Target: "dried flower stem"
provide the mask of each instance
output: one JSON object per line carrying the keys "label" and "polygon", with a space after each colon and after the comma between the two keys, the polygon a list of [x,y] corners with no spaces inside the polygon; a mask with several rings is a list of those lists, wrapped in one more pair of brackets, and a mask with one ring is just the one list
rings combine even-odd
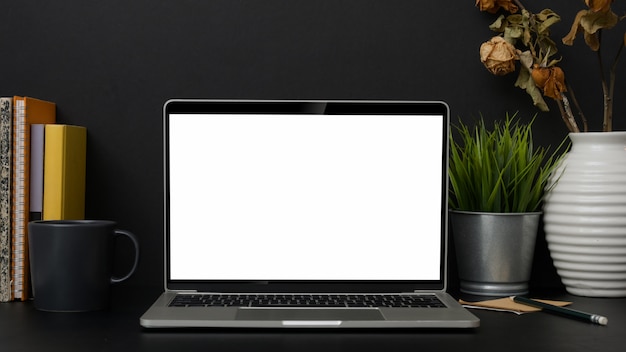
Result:
{"label": "dried flower stem", "polygon": [[[603,131],[611,131],[612,127],[612,121],[610,112],[612,104],[611,93],[607,84],[604,74],[605,70],[602,56],[601,49],[596,50],[597,55],[599,72],[603,95],[603,109],[604,113],[603,120]],[[597,34],[600,49],[602,47],[602,30],[598,30]]]}
{"label": "dried flower stem", "polygon": [[574,117],[569,101],[565,95],[563,95],[562,98],[563,106],[564,106],[567,118],[569,120],[570,124],[574,129],[574,132],[580,132],[580,130],[574,118]]}
{"label": "dried flower stem", "polygon": [[525,10],[525,8],[523,4],[518,0],[514,0],[514,2],[521,10]]}
{"label": "dried flower stem", "polygon": [[574,93],[574,91],[571,85],[567,84],[567,88],[570,96],[571,96],[572,101],[578,112],[579,117],[583,124],[583,131],[586,132],[588,131],[588,123],[586,118],[578,102]]}
{"label": "dried flower stem", "polygon": [[607,113],[609,117],[608,124],[608,130],[605,129],[605,131],[611,131],[612,129],[613,102],[614,96],[615,85],[616,77],[616,70],[618,61],[624,47],[625,43],[622,41],[612,65],[609,72],[610,77],[609,78],[609,99],[610,103],[608,106]]}
{"label": "dried flower stem", "polygon": [[555,100],[560,111],[562,119],[570,132],[580,132],[580,131],[572,115],[567,98],[563,96],[563,100]]}

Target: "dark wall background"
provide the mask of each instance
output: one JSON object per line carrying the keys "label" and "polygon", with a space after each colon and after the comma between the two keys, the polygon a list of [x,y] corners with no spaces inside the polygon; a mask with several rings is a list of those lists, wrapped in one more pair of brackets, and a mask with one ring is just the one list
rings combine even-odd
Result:
{"label": "dark wall background", "polygon": [[[469,123],[481,113],[489,120],[503,119],[505,113],[518,111],[525,121],[537,113],[526,94],[513,86],[514,76],[494,77],[483,68],[478,56],[479,45],[494,35],[487,27],[496,17],[474,8],[474,1],[362,0],[263,0],[187,0],[27,1],[4,1],[0,7],[0,96],[26,95],[57,102],[58,122],[85,125],[89,130],[88,155],[87,217],[113,219],[140,237],[143,254],[138,274],[127,285],[162,285],[162,252],[163,200],[161,107],[170,98],[368,99],[446,100],[450,105],[453,120],[460,118]],[[579,38],[574,48],[563,48],[564,67],[591,119],[601,114],[601,92],[597,77],[596,59]],[[540,114],[534,125],[537,144],[556,145],[568,134],[553,104],[553,112]],[[533,287],[560,285],[540,234],[532,281]],[[555,39],[566,34],[576,12],[584,6],[583,1],[555,0],[549,4],[565,18],[555,29]],[[616,130],[625,128],[625,94],[626,58],[622,60],[616,99]],[[620,40],[625,28],[622,24],[619,35],[605,36],[605,42]],[[624,15],[624,1],[613,6],[617,14]],[[535,1],[525,1],[531,10],[541,10]],[[120,260],[129,257],[122,247]]]}

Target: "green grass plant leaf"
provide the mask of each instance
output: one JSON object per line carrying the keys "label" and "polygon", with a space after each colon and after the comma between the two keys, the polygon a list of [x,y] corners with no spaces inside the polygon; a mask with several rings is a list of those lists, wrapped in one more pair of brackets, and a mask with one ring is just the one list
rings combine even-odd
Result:
{"label": "green grass plant leaf", "polygon": [[532,121],[527,124],[520,123],[515,114],[511,116],[507,115],[505,121],[495,123],[493,129],[488,129],[482,117],[473,129],[461,122],[455,126],[459,141],[451,137],[449,165],[450,187],[450,205],[452,209],[468,211],[506,213],[534,212],[539,211],[549,177],[564,154],[560,153],[563,143],[554,153],[549,154],[547,148],[535,147],[532,140]]}

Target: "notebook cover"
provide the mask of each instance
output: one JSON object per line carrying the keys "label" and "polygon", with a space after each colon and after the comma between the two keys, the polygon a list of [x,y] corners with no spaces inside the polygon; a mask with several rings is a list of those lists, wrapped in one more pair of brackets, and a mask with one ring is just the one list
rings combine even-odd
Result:
{"label": "notebook cover", "polygon": [[11,155],[12,147],[11,142],[12,138],[12,98],[0,98],[0,302],[7,302],[12,300],[11,275],[11,229],[10,225],[11,205]]}
{"label": "notebook cover", "polygon": [[27,226],[29,220],[30,200],[29,194],[30,174],[30,128],[32,124],[48,124],[55,123],[56,117],[56,104],[46,101],[28,97],[19,97],[15,96],[13,105],[14,109],[13,160],[12,191],[13,200],[12,211],[12,233],[13,257],[12,270],[14,298],[22,301],[28,299],[30,286]]}

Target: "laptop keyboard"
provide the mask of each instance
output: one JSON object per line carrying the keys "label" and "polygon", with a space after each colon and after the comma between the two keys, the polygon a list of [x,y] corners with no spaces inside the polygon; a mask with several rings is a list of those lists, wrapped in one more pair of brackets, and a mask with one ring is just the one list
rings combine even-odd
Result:
{"label": "laptop keyboard", "polygon": [[177,294],[168,306],[173,307],[290,307],[389,307],[395,308],[404,307],[435,308],[445,308],[444,304],[434,295],[399,295],[354,294],[342,295],[314,294],[290,294],[286,295],[264,294],[245,294],[241,295],[223,294]]}

